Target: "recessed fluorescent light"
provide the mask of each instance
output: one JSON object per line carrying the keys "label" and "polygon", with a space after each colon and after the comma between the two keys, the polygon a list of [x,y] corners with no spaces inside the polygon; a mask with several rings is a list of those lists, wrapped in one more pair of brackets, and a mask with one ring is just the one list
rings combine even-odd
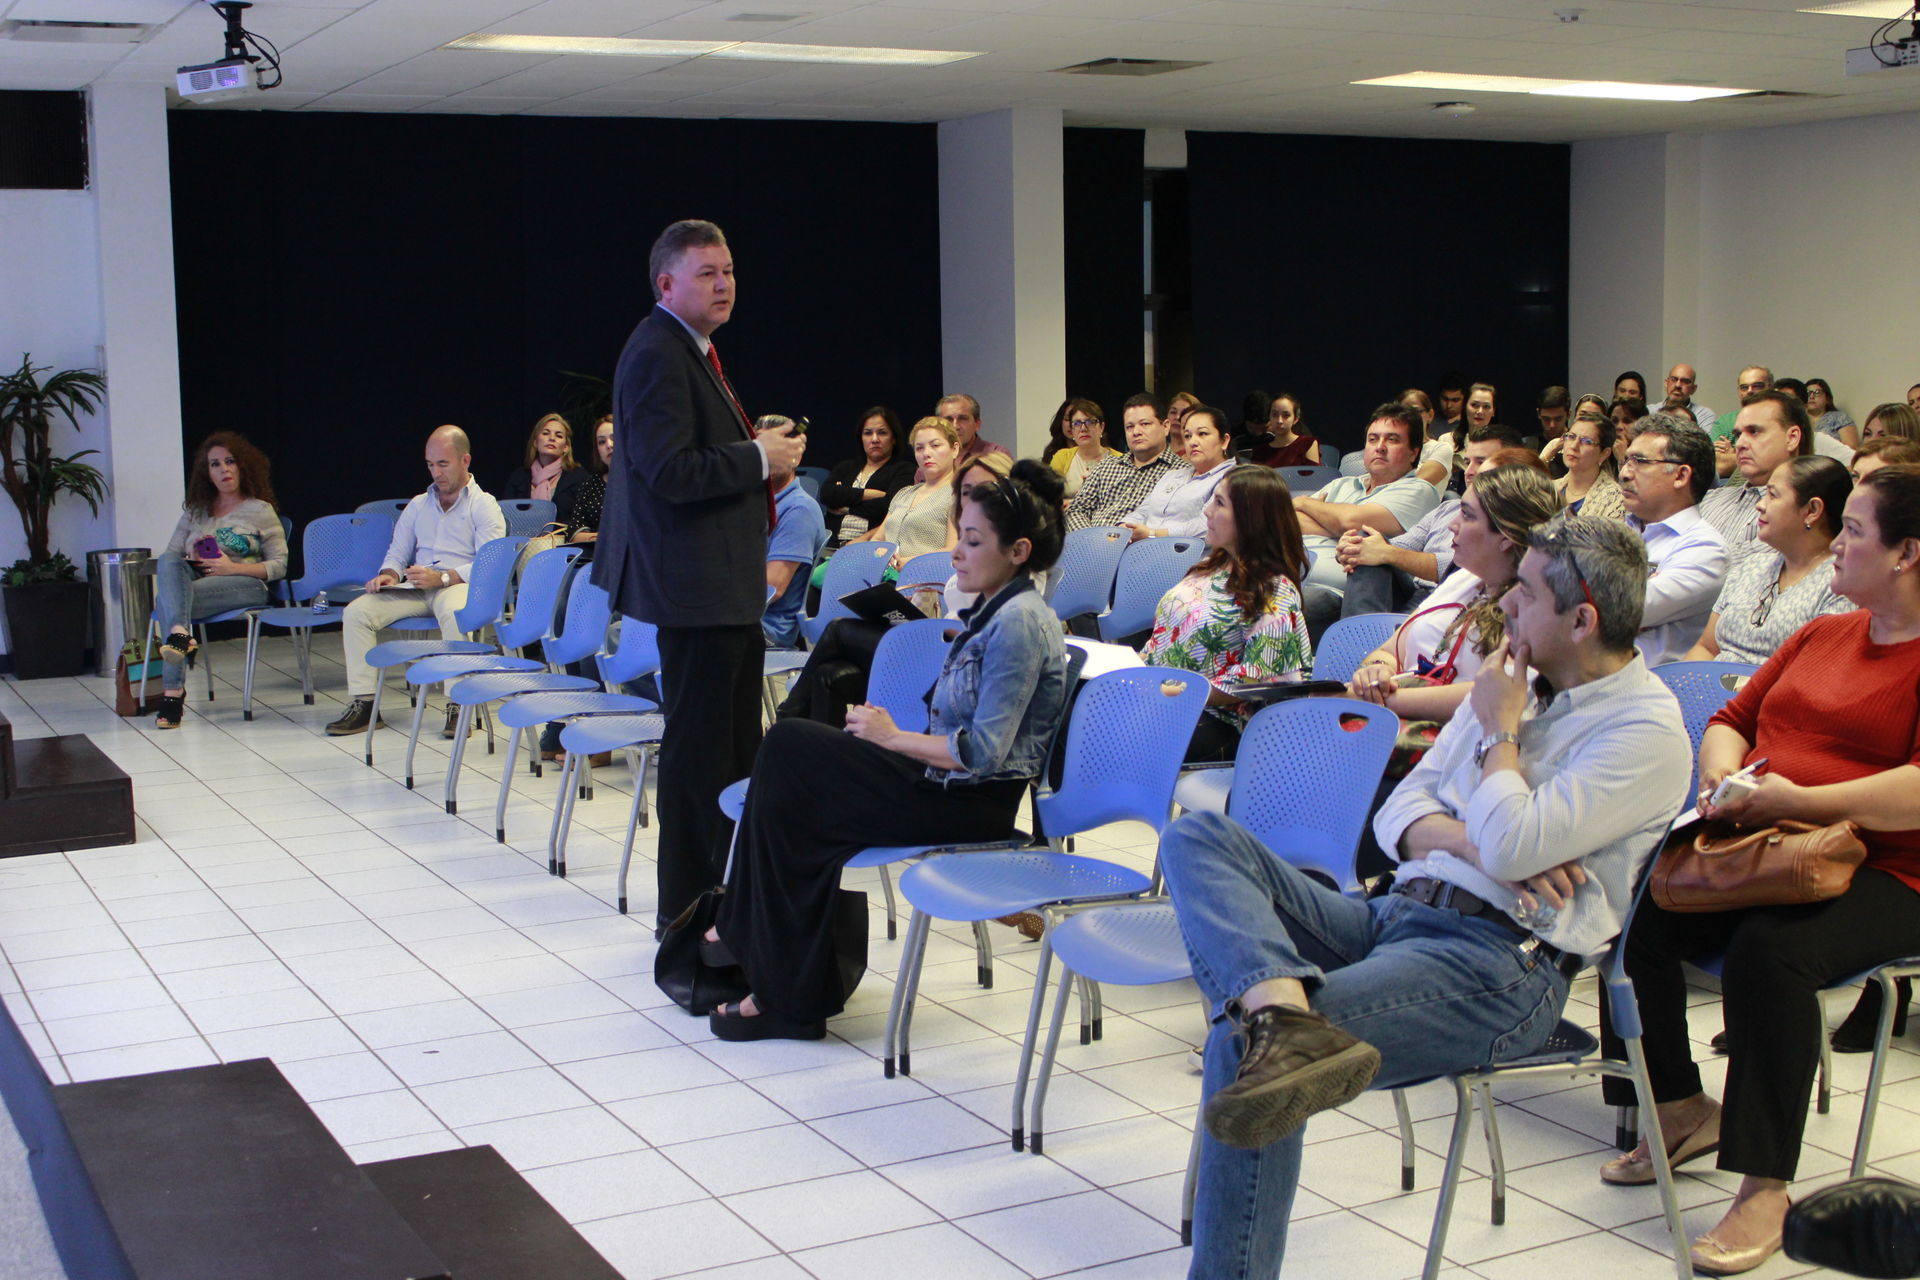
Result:
{"label": "recessed fluorescent light", "polygon": [[694,41],[627,38],[526,35],[476,32],[449,42],[441,48],[452,50],[601,55],[661,58],[689,58],[706,57],[760,61],[897,66],[939,66],[982,56],[977,52],[753,42]]}
{"label": "recessed fluorescent light", "polygon": [[1802,8],[1796,11],[1803,13],[1870,18],[1885,20],[1896,20],[1904,17],[1914,8],[1910,0],[1845,0],[1845,2]]}
{"label": "recessed fluorescent light", "polygon": [[1566,96],[1632,100],[1684,102],[1739,95],[1751,90],[1705,86],[1591,81],[1495,75],[1442,73],[1420,71],[1351,82],[1355,85]]}

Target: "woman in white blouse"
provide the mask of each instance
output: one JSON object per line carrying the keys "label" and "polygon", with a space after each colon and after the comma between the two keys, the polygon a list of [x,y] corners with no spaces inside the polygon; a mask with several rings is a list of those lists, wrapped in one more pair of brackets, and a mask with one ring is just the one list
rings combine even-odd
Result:
{"label": "woman in white blouse", "polygon": [[1120,524],[1130,529],[1132,540],[1163,536],[1198,537],[1206,531],[1205,508],[1215,488],[1233,467],[1227,456],[1229,433],[1223,412],[1209,406],[1197,405],[1186,410],[1183,426],[1188,469],[1175,469],[1162,478],[1141,505],[1121,519]]}
{"label": "woman in white blouse", "polygon": [[1848,612],[1857,606],[1833,590],[1831,541],[1838,535],[1841,513],[1853,486],[1848,471],[1833,459],[1815,454],[1792,459],[1774,470],[1756,507],[1756,534],[1765,547],[1756,547],[1734,560],[1701,639],[1685,654],[1685,660],[1719,660],[1760,665],[1770,657],[1783,641],[1815,616]]}

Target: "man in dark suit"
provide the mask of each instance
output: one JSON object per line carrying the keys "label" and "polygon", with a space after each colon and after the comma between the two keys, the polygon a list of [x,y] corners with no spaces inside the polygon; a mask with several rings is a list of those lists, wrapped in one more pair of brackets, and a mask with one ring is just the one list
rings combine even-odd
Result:
{"label": "man in dark suit", "polygon": [[689,220],[671,224],[653,245],[648,266],[657,306],[629,336],[614,382],[615,448],[592,575],[620,613],[659,625],[664,724],[657,795],[661,826],[657,857],[659,922],[670,921],[721,876],[726,825],[716,803],[723,786],[749,774],[761,735],[759,690],[765,649],[759,623],[766,597],[764,566],[771,509],[767,477],[797,467],[805,442],[787,425],[755,435],[712,345],[711,334],[730,317],[735,298],[734,266],[723,233],[711,222]]}

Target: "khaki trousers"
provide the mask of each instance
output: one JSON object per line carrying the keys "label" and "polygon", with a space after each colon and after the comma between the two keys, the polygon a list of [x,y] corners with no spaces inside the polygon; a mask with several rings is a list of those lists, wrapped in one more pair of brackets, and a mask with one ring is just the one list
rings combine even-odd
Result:
{"label": "khaki trousers", "polygon": [[380,673],[366,663],[366,654],[375,645],[379,630],[405,618],[432,616],[439,622],[442,639],[457,640],[465,638],[455,622],[455,613],[465,606],[469,594],[466,582],[447,587],[422,590],[385,590],[360,596],[348,603],[341,623],[348,690],[352,698],[372,698]]}

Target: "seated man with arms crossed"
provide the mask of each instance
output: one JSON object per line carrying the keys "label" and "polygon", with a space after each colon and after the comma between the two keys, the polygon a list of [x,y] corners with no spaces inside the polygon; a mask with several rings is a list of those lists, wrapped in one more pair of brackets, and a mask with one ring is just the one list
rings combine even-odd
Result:
{"label": "seated man with arms crossed", "polygon": [[1166,416],[1156,396],[1140,392],[1127,400],[1122,414],[1127,453],[1103,460],[1091,469],[1066,511],[1065,530],[1069,533],[1082,528],[1116,525],[1143,502],[1170,470],[1187,469],[1187,464],[1171,450]]}
{"label": "seated man with arms crossed", "polygon": [[[366,584],[366,593],[347,604],[341,623],[348,688],[352,700],[344,714],[325,728],[332,737],[364,732],[371,717],[374,691],[380,674],[365,663],[380,629],[404,618],[432,615],[439,622],[443,640],[464,639],[454,618],[468,599],[467,577],[480,546],[506,534],[506,521],[497,501],[470,478],[470,443],[463,429],[448,424],[433,431],[424,453],[432,483],[428,490],[412,499],[397,521],[380,573]],[[449,705],[444,735],[453,736],[458,711]],[[410,589],[386,591],[403,583]]]}
{"label": "seated man with arms crossed", "polygon": [[1347,1102],[1370,1085],[1395,1086],[1535,1053],[1559,1020],[1573,972],[1617,935],[1636,873],[1683,802],[1692,755],[1677,703],[1634,652],[1647,566],[1642,542],[1616,520],[1560,515],[1534,531],[1514,588],[1502,598],[1508,638],[1482,669],[1469,700],[1375,817],[1374,834],[1400,860],[1391,893],[1360,902],[1291,867],[1227,817],[1192,813],[1171,826],[1161,845],[1162,867],[1213,1023],[1205,1053],[1204,1112],[1191,1278],[1278,1276],[1309,1115]]}

